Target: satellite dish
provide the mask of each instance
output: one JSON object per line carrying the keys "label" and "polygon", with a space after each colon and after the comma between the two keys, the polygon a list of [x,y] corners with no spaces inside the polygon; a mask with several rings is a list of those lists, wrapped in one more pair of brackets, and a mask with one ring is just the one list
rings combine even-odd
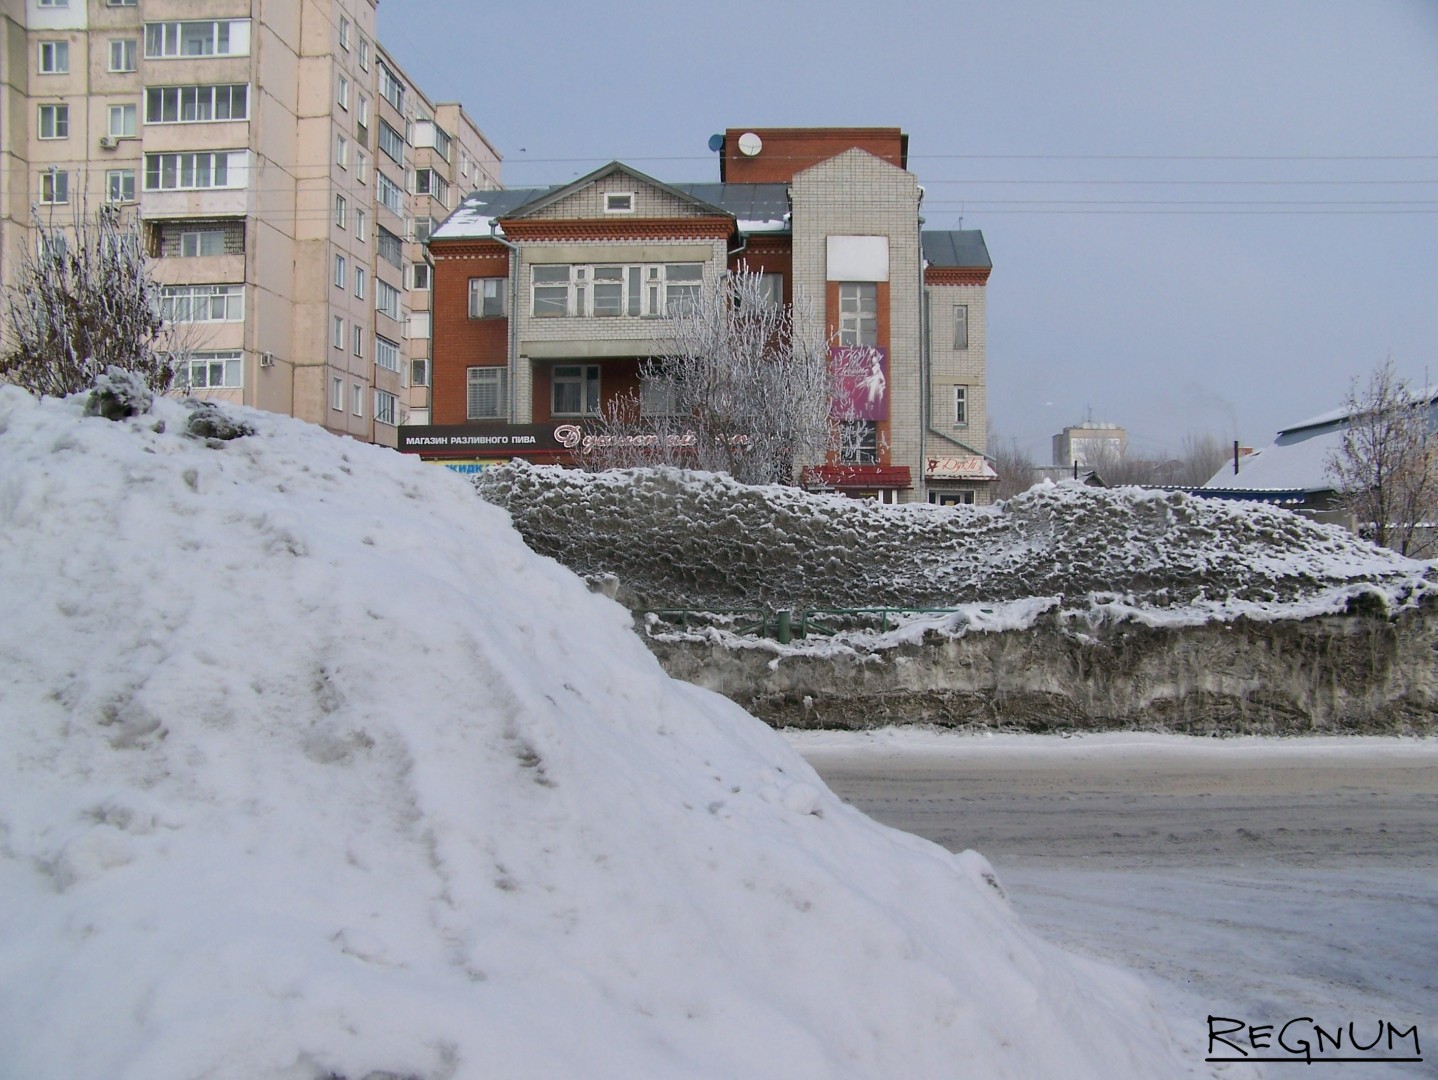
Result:
{"label": "satellite dish", "polygon": [[708,142],[708,147],[711,152],[718,152],[723,147],[724,138],[722,134],[715,134],[710,136]]}
{"label": "satellite dish", "polygon": [[745,155],[751,157],[758,155],[762,148],[762,140],[755,132],[747,132],[739,136],[738,143],[738,149]]}

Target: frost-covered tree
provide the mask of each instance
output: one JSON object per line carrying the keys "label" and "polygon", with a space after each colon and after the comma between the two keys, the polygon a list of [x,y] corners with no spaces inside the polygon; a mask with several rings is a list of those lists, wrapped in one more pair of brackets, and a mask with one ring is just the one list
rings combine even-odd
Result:
{"label": "frost-covered tree", "polygon": [[1327,473],[1334,482],[1341,504],[1354,515],[1361,529],[1378,544],[1413,557],[1427,556],[1433,546],[1433,524],[1438,505],[1438,470],[1435,466],[1435,452],[1438,448],[1432,429],[1430,392],[1414,392],[1398,374],[1390,357],[1364,380],[1354,379],[1344,406],[1348,414],[1340,446],[1327,461]]}
{"label": "frost-covered tree", "polygon": [[1016,440],[1006,443],[995,434],[990,437],[990,446],[995,447],[989,456],[993,467],[999,478],[994,495],[998,500],[1005,500],[1027,490],[1035,484],[1038,474],[1036,464],[1028,452],[1019,446]]}
{"label": "frost-covered tree", "polygon": [[115,208],[107,207],[95,214],[81,213],[73,225],[59,226],[37,218],[35,247],[22,249],[13,283],[5,289],[3,319],[0,323],[0,378],[37,394],[62,396],[90,388],[98,376],[114,368],[141,376],[151,391],[164,392],[174,380],[176,354],[185,352],[173,326],[161,317],[156,285],[136,221],[123,222]]}
{"label": "frost-covered tree", "polygon": [[834,413],[841,385],[856,374],[846,368],[859,362],[846,353],[830,355],[829,342],[803,296],[790,307],[773,302],[761,274],[742,269],[729,275],[669,318],[666,353],[641,365],[642,392],[612,401],[592,428],[581,455],[581,464],[594,469],[660,464],[727,473],[744,483],[793,483],[801,465],[822,463],[831,451],[842,451],[848,417]]}

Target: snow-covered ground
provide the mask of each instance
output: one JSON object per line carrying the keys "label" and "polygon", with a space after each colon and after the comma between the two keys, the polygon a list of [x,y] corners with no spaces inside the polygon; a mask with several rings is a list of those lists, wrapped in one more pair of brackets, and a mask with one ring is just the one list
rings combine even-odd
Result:
{"label": "snow-covered ground", "polygon": [[[1310,1016],[1330,1031],[1352,1020],[1364,1044],[1382,1022],[1417,1028],[1420,1043],[1438,1037],[1438,738],[1207,738],[1131,733],[1083,736],[975,735],[911,728],[860,732],[788,731],[784,735],[847,798],[880,818],[950,846],[980,845],[1025,921],[1053,940],[1140,971],[1170,1015],[1171,1028],[1194,1056],[1204,1056],[1207,1016],[1242,1018],[1259,1025]],[[1328,1069],[1351,1080],[1394,1080],[1437,1075],[1431,1041],[1421,1062],[1347,1062]]]}
{"label": "snow-covered ground", "polygon": [[171,400],[121,422],[84,416],[82,400],[42,401],[0,386],[0,742],[0,1077],[34,1080],[617,1078],[1144,1078],[1204,1075],[1175,1042],[1151,993],[1135,975],[1055,947],[1028,929],[992,882],[988,864],[878,825],[838,800],[781,737],[716,695],[668,679],[631,629],[628,612],[526,547],[502,513],[447,472],[274,415],[236,410],[255,430],[231,441],[189,435],[190,410]]}

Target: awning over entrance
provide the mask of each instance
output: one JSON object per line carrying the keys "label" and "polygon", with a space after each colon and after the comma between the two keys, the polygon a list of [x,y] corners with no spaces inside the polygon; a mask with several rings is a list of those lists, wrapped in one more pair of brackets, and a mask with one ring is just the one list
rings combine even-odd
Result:
{"label": "awning over entrance", "polygon": [[801,479],[806,488],[820,488],[844,491],[885,489],[904,490],[912,488],[911,470],[906,466],[871,465],[857,464],[839,464],[803,468]]}

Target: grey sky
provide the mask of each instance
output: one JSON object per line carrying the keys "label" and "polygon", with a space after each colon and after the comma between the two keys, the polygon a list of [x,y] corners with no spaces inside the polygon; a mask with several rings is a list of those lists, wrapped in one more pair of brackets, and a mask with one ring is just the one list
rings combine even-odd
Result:
{"label": "grey sky", "polygon": [[989,288],[989,411],[995,431],[1046,462],[1052,433],[1087,418],[1126,425],[1135,451],[1177,450],[1190,432],[1263,445],[1283,426],[1339,405],[1351,381],[1391,354],[1405,377],[1438,382],[1438,0],[1100,0],[1079,4],[1032,0],[858,3],[836,0],[602,5],[569,1],[381,0],[379,36],[433,97],[461,101],[500,152],[507,186],[563,183],[615,157],[665,181],[717,180],[707,137],[730,126],[894,125],[910,134],[910,167],[924,187],[926,228],[981,227],[995,265]]}

